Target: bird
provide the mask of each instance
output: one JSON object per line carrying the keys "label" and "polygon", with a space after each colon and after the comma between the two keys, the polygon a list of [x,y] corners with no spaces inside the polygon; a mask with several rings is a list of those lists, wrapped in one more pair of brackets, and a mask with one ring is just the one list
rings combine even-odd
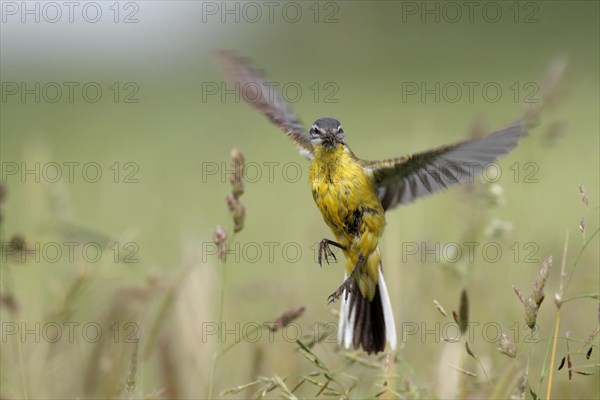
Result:
{"label": "bird", "polygon": [[347,144],[344,128],[336,118],[317,118],[308,131],[279,92],[274,90],[263,71],[256,68],[249,60],[231,51],[222,50],[217,53],[225,74],[237,87],[245,101],[264,115],[293,141],[301,154],[310,160],[309,179],[313,199],[336,240],[324,238],[319,242],[318,262],[322,267],[322,262],[336,257],[330,246],[341,248],[346,260],[343,284],[328,297],[329,304],[341,298],[337,341],[346,348],[362,349],[368,354],[383,352],[387,343],[392,351],[396,350],[397,339],[394,315],[384,277],[379,242],[384,232],[386,211],[457,184],[473,181],[474,174],[508,153],[517,146],[519,140],[526,132],[526,123],[519,119],[489,134],[406,156],[373,161],[359,159]]}

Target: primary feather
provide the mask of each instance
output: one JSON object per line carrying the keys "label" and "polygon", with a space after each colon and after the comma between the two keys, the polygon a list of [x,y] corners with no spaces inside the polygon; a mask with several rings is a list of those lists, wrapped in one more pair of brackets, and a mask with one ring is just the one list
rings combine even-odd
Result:
{"label": "primary feather", "polygon": [[517,122],[481,138],[472,139],[416,154],[397,158],[379,161],[362,161],[362,166],[373,174],[378,190],[379,197],[385,210],[389,210],[400,204],[409,203],[420,197],[428,195],[456,184],[475,181],[478,174],[488,165],[505,155],[517,145],[519,139],[526,132],[523,122]]}
{"label": "primary feather", "polygon": [[245,59],[227,51],[220,51],[219,57],[230,80],[236,84],[244,100],[261,112],[274,124],[282,129],[296,144],[302,156],[312,158],[313,149],[302,122],[297,118],[289,104],[275,87],[267,81],[263,73],[254,67]]}

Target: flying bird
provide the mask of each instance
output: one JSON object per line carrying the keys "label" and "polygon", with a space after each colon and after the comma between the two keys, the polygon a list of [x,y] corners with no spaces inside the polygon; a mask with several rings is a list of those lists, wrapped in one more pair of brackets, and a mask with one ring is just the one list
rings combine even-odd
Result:
{"label": "flying bird", "polygon": [[363,348],[369,354],[384,351],[387,342],[393,351],[397,341],[394,316],[382,269],[381,255],[378,244],[385,227],[385,212],[396,207],[453,185],[472,181],[475,174],[513,149],[526,131],[524,121],[517,121],[485,136],[406,156],[376,161],[369,161],[358,158],[347,144],[345,133],[340,122],[333,118],[318,118],[308,131],[279,92],[275,91],[265,75],[246,59],[228,51],[220,51],[219,58],[229,79],[235,84],[245,101],[262,113],[275,125],[282,129],[295,144],[302,155],[310,159],[309,180],[314,200],[336,240],[324,238],[320,241],[318,258],[319,264],[335,256],[329,245],[342,249],[346,259],[344,280],[341,286],[329,296],[329,303],[342,297],[337,340],[345,347]]}

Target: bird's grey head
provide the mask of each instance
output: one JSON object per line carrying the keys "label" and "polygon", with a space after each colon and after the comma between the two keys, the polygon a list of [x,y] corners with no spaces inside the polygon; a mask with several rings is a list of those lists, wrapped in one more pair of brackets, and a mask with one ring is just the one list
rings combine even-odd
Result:
{"label": "bird's grey head", "polygon": [[313,145],[322,145],[328,147],[333,147],[338,144],[345,144],[344,132],[340,123],[338,120],[331,118],[321,118],[314,122],[310,130],[310,140]]}

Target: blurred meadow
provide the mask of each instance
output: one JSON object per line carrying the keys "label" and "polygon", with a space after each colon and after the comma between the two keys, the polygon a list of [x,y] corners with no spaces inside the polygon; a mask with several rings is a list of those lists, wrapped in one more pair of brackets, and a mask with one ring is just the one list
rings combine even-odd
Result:
{"label": "blurred meadow", "polygon": [[[71,15],[64,3],[2,2],[1,51],[1,303],[0,399],[112,398],[397,398],[599,398],[599,217],[599,3],[587,1],[487,2],[453,3],[408,1],[254,2],[135,1],[131,2],[76,2]],[[364,159],[388,158],[424,150],[497,129],[519,118],[527,107],[543,104],[539,124],[479,182],[434,195],[390,212],[380,245],[400,342],[396,353],[373,356],[336,346],[337,304],[327,305],[327,296],[341,284],[343,255],[329,265],[317,266],[315,245],[330,232],[313,202],[307,181],[308,165],[285,135],[242,101],[222,74],[215,52],[223,48],[247,57],[277,83],[305,125],[327,115],[341,120],[352,151]],[[234,224],[225,199],[231,189],[231,149],[241,149],[245,159],[243,228],[233,236]],[[214,236],[217,225],[227,231],[227,262],[220,262]],[[542,306],[523,306],[513,286],[526,297],[546,291]],[[546,78],[564,61],[566,68],[558,86]]]}

